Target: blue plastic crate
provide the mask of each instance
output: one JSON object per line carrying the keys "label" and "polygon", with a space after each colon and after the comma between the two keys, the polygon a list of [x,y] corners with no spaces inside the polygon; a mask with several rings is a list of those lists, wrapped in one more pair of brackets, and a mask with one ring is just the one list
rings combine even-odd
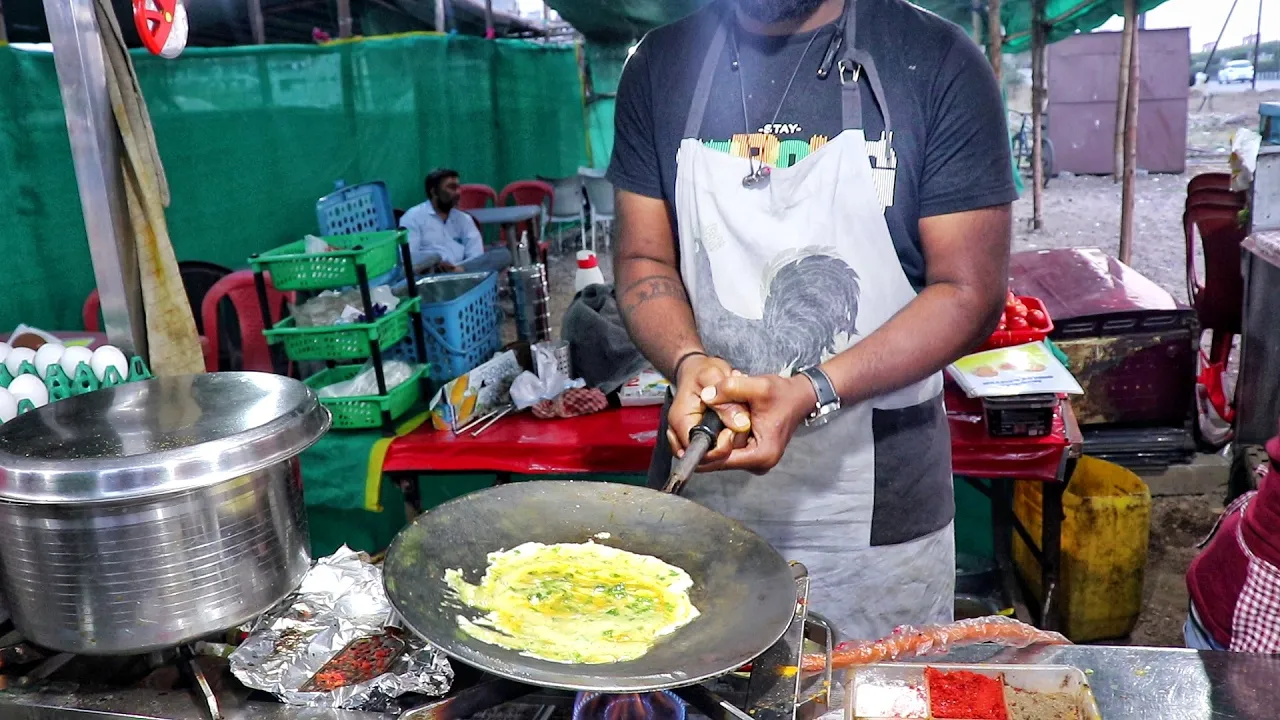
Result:
{"label": "blue plastic crate", "polygon": [[1280,145],[1280,102],[1261,103],[1260,112],[1262,122],[1260,131],[1265,145]]}
{"label": "blue plastic crate", "polygon": [[383,182],[370,182],[351,186],[342,186],[317,201],[316,211],[321,236],[342,235],[395,229],[395,218],[388,191]]}
{"label": "blue plastic crate", "polygon": [[[460,376],[489,360],[501,346],[501,328],[502,312],[498,302],[498,273],[466,273],[427,276],[418,281],[418,294],[422,300],[421,311],[428,362],[431,366],[430,378],[436,386]],[[409,359],[415,356],[412,340],[406,340],[391,350],[389,356],[396,359]]]}

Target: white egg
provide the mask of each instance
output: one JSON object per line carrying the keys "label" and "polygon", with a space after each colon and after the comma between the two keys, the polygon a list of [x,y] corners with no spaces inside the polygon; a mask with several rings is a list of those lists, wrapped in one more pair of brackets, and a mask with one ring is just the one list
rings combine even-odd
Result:
{"label": "white egg", "polygon": [[32,374],[25,374],[14,379],[9,386],[8,391],[16,401],[29,400],[37,408],[46,405],[49,400],[48,389],[42,380]]}
{"label": "white egg", "polygon": [[106,372],[109,367],[114,367],[119,373],[121,381],[127,379],[129,374],[128,360],[122,351],[112,345],[104,345],[94,351],[90,363],[91,368],[95,376],[101,381],[106,381]]}
{"label": "white egg", "polygon": [[67,347],[60,360],[59,363],[65,373],[69,379],[74,379],[79,365],[84,364],[90,364],[93,354],[93,352],[87,348],[79,346]]}
{"label": "white egg", "polygon": [[17,413],[17,401],[9,391],[0,387],[0,423],[8,422],[16,417]]}
{"label": "white egg", "polygon": [[4,360],[12,349],[12,348],[9,344],[4,342],[0,342],[0,362],[3,362]]}
{"label": "white egg", "polygon": [[12,349],[5,358],[4,363],[11,376],[17,377],[20,371],[22,362],[33,363],[36,354],[34,350],[20,347]]}
{"label": "white egg", "polygon": [[58,343],[46,343],[37,350],[33,363],[41,377],[47,377],[49,367],[58,364],[62,356],[66,350],[64,346]]}

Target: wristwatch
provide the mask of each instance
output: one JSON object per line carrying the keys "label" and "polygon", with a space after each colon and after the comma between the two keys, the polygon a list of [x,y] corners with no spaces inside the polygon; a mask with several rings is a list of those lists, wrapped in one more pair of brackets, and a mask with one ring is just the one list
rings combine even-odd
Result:
{"label": "wristwatch", "polygon": [[817,427],[826,424],[841,408],[841,401],[830,379],[820,367],[814,366],[800,371],[809,381],[813,387],[817,398],[815,408],[804,420],[804,424],[809,427]]}

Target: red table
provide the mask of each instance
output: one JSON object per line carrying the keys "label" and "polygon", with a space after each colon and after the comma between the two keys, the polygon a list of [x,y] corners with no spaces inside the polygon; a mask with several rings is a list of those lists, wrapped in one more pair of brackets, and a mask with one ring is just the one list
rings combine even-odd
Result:
{"label": "red table", "polygon": [[[417,482],[422,474],[484,473],[497,475],[499,484],[510,480],[512,475],[611,474],[646,474],[656,439],[660,407],[620,408],[587,417],[545,421],[526,414],[504,418],[477,437],[437,431],[427,425],[392,442],[384,462],[384,471],[403,487],[409,504],[419,509]],[[1011,533],[1018,532],[1042,563],[1042,587],[1051,589],[1039,611],[1043,626],[1057,625],[1052,600],[1059,578],[1063,489],[1083,445],[1068,403],[1064,401],[1055,421],[1053,434],[1039,438],[992,438],[986,432],[979,402],[969,399],[948,385],[946,398],[953,453],[953,470],[991,500],[997,560],[1006,577],[1006,588],[1011,600],[1017,595],[1013,586]],[[1035,479],[1045,483],[1041,539],[1036,543],[1011,511],[1014,479]]]}

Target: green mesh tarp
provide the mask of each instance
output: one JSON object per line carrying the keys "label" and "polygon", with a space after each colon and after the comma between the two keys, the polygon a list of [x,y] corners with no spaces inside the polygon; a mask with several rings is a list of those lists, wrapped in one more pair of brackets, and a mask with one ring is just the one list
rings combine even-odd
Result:
{"label": "green mesh tarp", "polygon": [[[549,0],[549,4],[591,41],[609,44],[635,41],[651,28],[685,16],[709,0]],[[1123,13],[1123,0],[1045,0],[1046,19],[1050,26],[1050,41],[1060,39],[1076,32],[1086,32],[1101,25],[1114,15]],[[1002,13],[1009,52],[1018,52],[1029,48],[1032,11],[1031,0],[1002,0]],[[971,13],[974,0],[917,0],[914,4],[926,8],[967,27],[972,26]],[[1139,0],[1140,12],[1146,12],[1167,0]]]}
{"label": "green mesh tarp", "polygon": [[[499,186],[516,179],[573,174],[587,160],[579,68],[573,48],[442,35],[416,35],[328,45],[190,50],[177,62],[134,54],[172,191],[168,220],[177,258],[210,261],[240,269],[249,255],[317,231],[314,205],[337,181],[386,181],[399,208],[422,201],[422,178],[433,166],[453,166],[468,180]],[[0,96],[0,255],[4,260],[0,332],[22,322],[52,329],[80,329],[82,304],[94,283],[52,55],[0,47],[0,76],[7,84]]]}

